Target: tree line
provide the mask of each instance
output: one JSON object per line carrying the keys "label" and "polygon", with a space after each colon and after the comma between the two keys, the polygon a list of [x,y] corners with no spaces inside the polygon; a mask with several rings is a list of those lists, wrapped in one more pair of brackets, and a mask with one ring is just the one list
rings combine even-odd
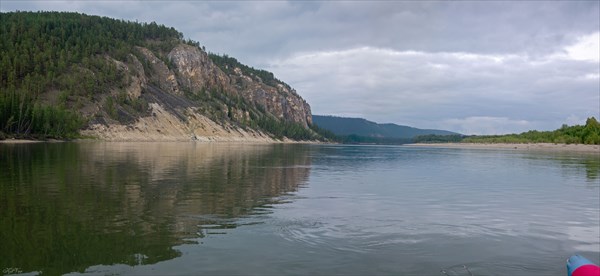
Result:
{"label": "tree line", "polygon": [[565,124],[559,129],[552,131],[539,131],[533,130],[519,134],[498,135],[465,137],[462,141],[472,143],[550,143],[573,144],[600,144],[600,124],[595,117],[591,117],[586,120],[586,125],[579,125],[569,126]]}
{"label": "tree line", "polygon": [[413,140],[418,143],[436,143],[453,142],[476,143],[546,143],[569,144],[585,144],[600,145],[600,124],[595,117],[591,117],[586,120],[585,125],[579,125],[569,126],[565,124],[560,128],[553,131],[542,131],[532,130],[518,134],[496,135],[470,136],[453,135],[447,136],[434,135],[420,136]]}

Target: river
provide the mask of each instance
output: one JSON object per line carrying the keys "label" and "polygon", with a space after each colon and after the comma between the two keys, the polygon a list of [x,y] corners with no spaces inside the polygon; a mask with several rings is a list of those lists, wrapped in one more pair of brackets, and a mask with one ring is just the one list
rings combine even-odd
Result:
{"label": "river", "polygon": [[280,144],[67,142],[62,143],[0,144],[0,267],[4,274],[15,273],[54,275],[66,274],[123,275],[220,275],[243,274],[276,275],[343,274],[372,275],[566,275],[565,260],[576,252],[600,264],[600,160],[597,154],[535,152],[495,149],[470,149],[413,147]]}

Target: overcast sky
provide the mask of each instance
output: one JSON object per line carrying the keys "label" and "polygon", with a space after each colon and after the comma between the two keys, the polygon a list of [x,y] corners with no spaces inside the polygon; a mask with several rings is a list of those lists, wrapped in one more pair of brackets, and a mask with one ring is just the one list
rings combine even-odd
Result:
{"label": "overcast sky", "polygon": [[378,2],[344,1],[259,1],[14,1],[0,0],[1,11],[28,10],[48,10],[71,11],[144,22],[154,22],[174,27],[212,52],[228,54],[249,65],[274,72],[276,77],[290,84],[311,105],[313,114],[361,117],[381,123],[394,123],[423,128],[439,128],[467,134],[496,134],[520,132],[532,129],[553,130],[564,124],[583,124],[588,116],[600,117],[600,1],[534,1],[528,2],[506,1],[462,1],[450,2],[384,1]]}

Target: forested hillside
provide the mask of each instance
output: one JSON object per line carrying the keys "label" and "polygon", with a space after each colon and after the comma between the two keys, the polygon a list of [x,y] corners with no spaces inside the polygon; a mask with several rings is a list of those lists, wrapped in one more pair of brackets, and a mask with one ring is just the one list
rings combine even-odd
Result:
{"label": "forested hillside", "polygon": [[313,115],[313,122],[319,127],[329,131],[338,136],[338,141],[346,143],[364,143],[387,144],[398,144],[411,143],[415,137],[423,135],[438,135],[442,136],[449,135],[458,135],[455,133],[443,130],[423,129],[393,124],[380,124],[361,118],[349,118],[330,116]]}
{"label": "forested hillside", "polygon": [[[276,79],[271,73],[246,66],[229,57],[208,56],[198,42],[183,39],[183,34],[174,29],[155,23],[140,23],[74,13],[52,12],[12,12],[0,14],[0,137],[35,138],[71,138],[79,135],[79,131],[93,125],[129,125],[128,131],[141,118],[157,115],[156,108],[161,107],[177,118],[192,135],[197,127],[191,128],[189,121],[196,113],[205,116],[229,132],[236,129],[266,133],[274,138],[317,139],[321,136],[309,128],[311,121],[310,107],[286,84]],[[232,60],[236,61],[233,67],[223,67]],[[249,74],[255,75],[259,78],[246,80]],[[241,68],[242,73],[233,72],[237,68]],[[224,68],[230,72],[222,72],[219,67]]]}
{"label": "forested hillside", "polygon": [[[105,54],[120,60],[126,60],[134,45],[143,45],[165,50],[182,38],[182,34],[171,28],[160,26],[155,23],[147,24],[134,24],[123,21],[71,13],[2,13],[0,29],[0,84],[0,128],[5,134],[20,137],[52,138],[74,137],[87,120],[73,110],[81,107],[96,95],[115,87],[122,88],[125,84],[125,75],[117,70],[116,66],[106,60]],[[136,102],[130,104],[138,109],[144,109],[146,103]],[[151,39],[166,43],[150,43]]]}

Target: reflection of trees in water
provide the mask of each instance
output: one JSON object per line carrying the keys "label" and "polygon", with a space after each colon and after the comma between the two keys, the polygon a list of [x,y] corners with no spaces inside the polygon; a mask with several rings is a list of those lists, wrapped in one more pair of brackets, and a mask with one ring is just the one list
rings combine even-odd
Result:
{"label": "reflection of trees in water", "polygon": [[539,161],[548,161],[557,164],[567,175],[580,175],[585,174],[586,178],[589,182],[596,183],[600,176],[600,156],[595,153],[570,153],[566,152],[564,153],[532,153],[528,155],[525,155],[525,158],[538,162]]}
{"label": "reflection of trees in water", "polygon": [[586,175],[588,180],[598,180],[600,175],[600,157],[595,157],[597,158],[590,158],[585,160],[584,163],[586,170]]}
{"label": "reflection of trees in water", "polygon": [[585,154],[587,155],[571,156],[567,155],[561,156],[557,158],[560,162],[563,169],[570,171],[576,171],[579,173],[585,173],[586,177],[588,181],[596,183],[599,178],[600,174],[600,156],[592,154]]}
{"label": "reflection of trees in water", "polygon": [[169,143],[60,143],[58,144],[0,145],[0,244],[0,268],[19,268],[23,271],[42,271],[46,274],[60,274],[73,271],[83,271],[91,265],[123,263],[131,265],[156,262],[177,257],[180,253],[172,248],[176,245],[184,243],[184,239],[200,237],[204,232],[197,225],[214,224],[214,228],[236,228],[235,219],[252,213],[258,207],[277,203],[277,197],[295,190],[308,179],[310,164],[309,147],[300,145],[257,145]]}

